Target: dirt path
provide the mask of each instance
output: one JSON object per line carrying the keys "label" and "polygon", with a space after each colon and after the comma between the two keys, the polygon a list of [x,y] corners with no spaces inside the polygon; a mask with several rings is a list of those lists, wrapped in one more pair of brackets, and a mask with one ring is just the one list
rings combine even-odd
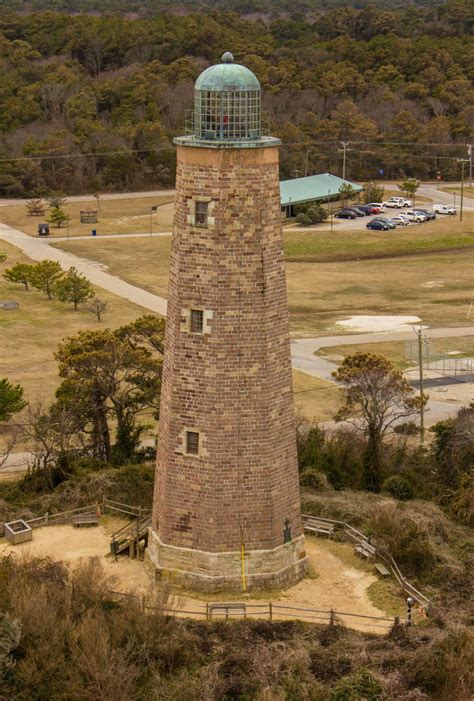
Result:
{"label": "dirt path", "polygon": [[[312,575],[296,585],[270,598],[273,602],[290,607],[287,618],[298,618],[298,613],[290,608],[311,608],[349,612],[370,616],[387,616],[384,612],[371,603],[367,591],[371,584],[378,580],[375,575],[347,564],[331,551],[335,545],[324,540],[307,537],[306,542],[306,551],[310,561]],[[32,541],[14,547],[4,540],[0,540],[0,556],[8,554],[49,556],[72,565],[90,557],[99,557],[106,574],[114,578],[113,587],[116,591],[129,592],[144,596],[152,591],[152,584],[143,563],[121,556],[118,561],[106,556],[109,552],[110,534],[125,522],[108,518],[97,528],[74,528],[69,525],[45,527],[34,531]],[[169,605],[174,608],[183,608],[203,611],[207,600],[179,593],[174,595]],[[375,632],[384,632],[374,620],[374,625],[357,619],[343,618],[344,624],[357,629]],[[237,601],[244,601],[248,604],[261,604],[271,597],[251,598],[238,594],[228,598]],[[351,546],[338,545],[337,548],[347,548],[347,553],[351,552]],[[216,596],[213,600],[224,600],[222,596]]]}

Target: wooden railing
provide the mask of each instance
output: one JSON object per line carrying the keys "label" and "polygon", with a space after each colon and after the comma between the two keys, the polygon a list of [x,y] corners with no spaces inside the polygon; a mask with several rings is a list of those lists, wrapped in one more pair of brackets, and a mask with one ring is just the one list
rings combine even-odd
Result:
{"label": "wooden railing", "polygon": [[375,555],[386,563],[402,590],[418,602],[424,609],[428,609],[430,604],[430,599],[414,587],[404,576],[392,555],[377,545],[374,541],[364,534],[345,522],[311,515],[302,514],[303,525],[312,518],[316,518],[321,522],[329,525],[333,525],[335,529],[340,531],[348,538],[358,545],[363,545],[370,544],[375,550]]}
{"label": "wooden railing", "polygon": [[143,610],[160,611],[166,616],[173,616],[183,618],[201,618],[208,621],[218,619],[227,621],[239,618],[247,619],[254,618],[272,621],[293,619],[308,622],[316,622],[331,625],[339,624],[374,629],[381,629],[387,631],[401,623],[399,617],[380,617],[348,612],[341,612],[333,609],[327,610],[289,606],[271,602],[266,602],[251,604],[244,602],[223,602],[200,604],[193,604],[193,608],[179,607],[173,608],[165,606],[161,608],[154,607],[147,604],[146,598],[141,598],[136,595],[113,591],[109,593],[118,599],[123,601],[128,599],[139,603]]}

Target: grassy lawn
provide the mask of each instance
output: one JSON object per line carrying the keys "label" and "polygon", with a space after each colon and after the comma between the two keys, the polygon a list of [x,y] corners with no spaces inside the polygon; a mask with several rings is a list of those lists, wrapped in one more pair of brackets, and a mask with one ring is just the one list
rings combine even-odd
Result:
{"label": "grassy lawn", "polygon": [[17,249],[0,241],[0,250],[6,252],[8,257],[5,263],[0,264],[0,299],[18,301],[20,305],[19,309],[14,311],[0,311],[0,377],[6,376],[12,382],[22,384],[27,399],[34,402],[40,400],[46,404],[53,399],[55,390],[59,383],[56,363],[53,354],[62,339],[81,330],[120,326],[133,320],[145,313],[144,309],[105,291],[97,288],[96,292],[99,297],[108,301],[109,306],[100,325],[93,315],[83,309],[74,311],[72,306],[56,301],[48,301],[47,296],[36,290],[24,291],[22,286],[12,284],[6,281],[1,274],[7,268],[18,262],[32,262]]}
{"label": "grassy lawn", "polygon": [[[418,226],[392,232],[339,231],[330,236],[326,233],[288,233],[284,235],[291,325],[292,333],[299,334],[343,333],[344,329],[334,326],[335,321],[357,314],[403,314],[418,315],[431,326],[451,326],[469,324],[466,319],[469,303],[473,301],[472,282],[472,261],[474,249],[474,214],[469,214],[463,222],[441,219]],[[60,247],[82,257],[97,260],[107,265],[111,273],[156,294],[167,295],[168,261],[171,241],[167,238],[107,240],[93,239],[57,243]]]}
{"label": "grassy lawn", "polygon": [[[461,186],[445,186],[440,188],[442,192],[452,193],[460,196],[461,190]],[[464,185],[464,197],[474,198],[474,186]],[[457,200],[457,204],[459,208],[459,200]]]}
{"label": "grassy lawn", "polygon": [[[380,354],[392,361],[397,368],[402,369],[413,366],[415,362],[410,362],[405,359],[405,343],[401,341],[399,342],[390,342],[363,344],[341,345],[329,347],[320,350],[319,355],[336,354],[343,356],[351,355],[357,352],[367,352]],[[436,354],[445,354],[452,351],[460,352],[455,357],[474,357],[474,336],[464,336],[454,338],[439,338],[433,339],[430,345],[430,352],[433,357]],[[427,334],[429,338],[429,330]]]}
{"label": "grassy lawn", "polygon": [[[96,229],[98,234],[150,233],[150,206],[170,202],[170,196],[157,196],[156,198],[142,197],[108,200],[101,200],[97,224],[80,224],[80,210],[94,210],[98,208],[95,202],[68,202],[64,208],[71,218],[69,225],[69,233],[70,237],[91,235],[91,229]],[[0,207],[0,221],[32,235],[37,235],[37,228],[39,223],[46,221],[47,213],[44,217],[28,216],[24,205],[10,205]],[[172,202],[161,207],[152,214],[152,228],[153,232],[164,231],[171,231],[172,227],[174,205]],[[67,227],[56,228],[51,227],[49,238],[67,236]]]}
{"label": "grassy lawn", "polygon": [[340,407],[341,401],[340,402],[341,391],[337,386],[324,380],[310,376],[298,371],[293,371],[293,384],[295,407],[296,412],[306,418],[318,422],[331,421],[334,415]]}

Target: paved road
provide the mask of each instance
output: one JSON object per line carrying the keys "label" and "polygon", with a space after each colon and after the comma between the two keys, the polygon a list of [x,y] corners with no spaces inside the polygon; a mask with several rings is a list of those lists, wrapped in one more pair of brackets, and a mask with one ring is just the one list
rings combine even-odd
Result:
{"label": "paved road", "polygon": [[[165,299],[128,283],[106,272],[96,262],[83,259],[49,245],[48,241],[31,237],[25,233],[0,223],[0,238],[19,248],[30,258],[37,261],[51,259],[59,261],[64,268],[74,266],[90,280],[93,284],[162,316],[166,316],[167,303]],[[337,366],[326,359],[314,355],[315,351],[327,346],[386,341],[397,341],[412,337],[413,331],[393,332],[357,334],[311,338],[293,340],[291,346],[293,367],[307,374],[332,382],[332,373]],[[459,405],[429,400],[427,426],[453,415],[457,412]],[[452,337],[468,335],[474,335],[474,327],[429,329],[429,334],[433,337]],[[25,469],[27,454],[15,454],[9,457],[8,471],[15,471]]]}
{"label": "paved road", "polygon": [[[100,200],[113,200],[135,198],[141,197],[144,198],[148,197],[152,198],[166,196],[174,197],[175,193],[175,189],[170,189],[166,190],[157,190],[141,192],[111,193],[100,195]],[[96,201],[95,196],[91,194],[87,195],[68,196],[67,199],[70,202],[85,202]],[[23,198],[11,199],[4,198],[0,200],[0,206],[4,206],[18,204],[23,204],[31,198],[21,199]]]}
{"label": "paved road", "polygon": [[165,299],[128,283],[106,272],[95,262],[84,259],[49,245],[49,242],[30,236],[21,231],[0,223],[0,238],[19,248],[30,258],[37,261],[48,259],[59,261],[65,270],[73,265],[95,285],[160,315],[166,316],[167,303]]}

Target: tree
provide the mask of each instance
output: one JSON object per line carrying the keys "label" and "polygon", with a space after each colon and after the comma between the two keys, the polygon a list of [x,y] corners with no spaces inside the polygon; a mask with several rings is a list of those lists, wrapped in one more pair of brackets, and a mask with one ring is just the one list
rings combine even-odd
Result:
{"label": "tree", "polygon": [[50,212],[47,218],[48,223],[56,225],[57,228],[59,228],[65,224],[70,221],[70,216],[60,207],[53,207]]}
{"label": "tree", "polygon": [[91,284],[75,267],[71,267],[64,276],[58,279],[54,285],[53,289],[54,293],[60,301],[72,303],[76,311],[79,304],[84,302],[94,297],[93,289]]}
{"label": "tree", "polygon": [[49,205],[51,209],[59,209],[64,207],[67,203],[67,199],[60,193],[53,193],[45,199]]}
{"label": "tree", "polygon": [[380,186],[373,182],[369,182],[364,184],[364,193],[363,197],[366,204],[378,202],[383,202],[385,192],[383,186]]}
{"label": "tree", "polygon": [[27,403],[23,398],[23,388],[18,384],[13,386],[5,377],[0,380],[0,422],[6,422],[16,413],[20,412],[25,407]]}
{"label": "tree", "polygon": [[25,291],[27,291],[33,272],[35,266],[30,264],[18,263],[3,272],[3,277],[10,282],[14,283],[23,284],[25,288]]}
{"label": "tree", "polygon": [[108,302],[99,298],[94,295],[89,301],[86,305],[86,310],[95,315],[100,323],[101,319],[103,313],[104,313],[108,306]]}
{"label": "tree", "polygon": [[[412,396],[414,391],[402,375],[389,360],[380,355],[365,353],[357,353],[347,357],[333,375],[337,382],[342,383],[344,390],[344,404],[335,417],[336,422],[346,421],[352,424],[356,430],[361,431],[366,439],[366,447],[364,455],[364,482],[367,490],[379,492],[383,480],[382,459],[381,453],[384,437],[393,430],[395,425],[403,419],[414,415],[420,411],[420,398]],[[422,400],[426,403],[427,397]]]}
{"label": "tree", "polygon": [[398,186],[399,190],[405,193],[406,196],[414,198],[417,191],[420,185],[420,181],[414,178],[405,178]]}
{"label": "tree", "polygon": [[300,225],[304,226],[308,226],[323,222],[327,219],[328,216],[326,211],[323,206],[317,203],[307,208],[305,211],[300,212],[297,216],[297,220]]}
{"label": "tree", "polygon": [[340,198],[343,204],[343,207],[347,206],[347,201],[355,197],[355,190],[351,184],[347,183],[342,185],[339,189]]}
{"label": "tree", "polygon": [[33,266],[30,275],[30,284],[35,288],[46,293],[49,300],[51,300],[56,283],[63,276],[63,271],[59,262],[47,259],[46,259]]}
{"label": "tree", "polygon": [[40,216],[44,215],[46,210],[46,206],[45,202],[41,199],[31,199],[33,200],[28,200],[25,204],[28,216]]}
{"label": "tree", "polygon": [[[59,371],[63,381],[57,392],[58,401],[61,405],[75,410],[83,432],[91,436],[91,450],[94,457],[119,464],[132,459],[144,427],[136,418],[146,407],[158,411],[161,381],[162,354],[155,348],[162,347],[164,326],[162,320],[149,316],[143,322],[139,321],[117,330],[85,331],[65,340],[60,346],[55,356],[59,363]],[[112,436],[115,431],[115,443],[112,448]],[[156,321],[153,331],[151,318]]]}

